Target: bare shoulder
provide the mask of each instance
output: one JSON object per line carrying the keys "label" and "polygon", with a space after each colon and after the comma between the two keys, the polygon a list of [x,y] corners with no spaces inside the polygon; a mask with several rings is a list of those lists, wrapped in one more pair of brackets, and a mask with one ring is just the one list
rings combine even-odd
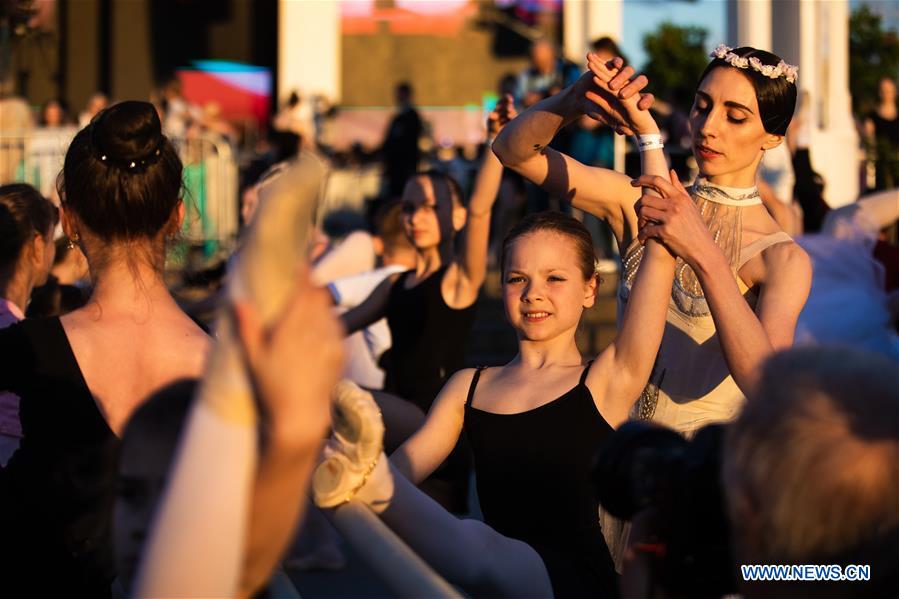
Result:
{"label": "bare shoulder", "polygon": [[467,368],[459,371],[452,375],[445,384],[440,393],[440,398],[446,397],[455,400],[460,400],[464,403],[474,378],[477,369],[473,368]]}
{"label": "bare shoulder", "polygon": [[172,323],[172,328],[167,332],[172,342],[171,345],[176,363],[180,362],[185,372],[189,374],[199,376],[203,373],[207,359],[213,345],[213,338],[188,317],[183,314]]}
{"label": "bare shoulder", "polygon": [[764,250],[761,256],[766,272],[766,280],[791,278],[796,283],[804,279],[811,280],[812,268],[811,259],[802,247],[794,241],[775,244]]}

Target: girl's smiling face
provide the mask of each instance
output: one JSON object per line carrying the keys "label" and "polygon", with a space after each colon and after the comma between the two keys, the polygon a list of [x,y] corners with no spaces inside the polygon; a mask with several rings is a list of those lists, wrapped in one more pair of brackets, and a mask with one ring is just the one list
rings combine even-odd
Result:
{"label": "girl's smiling face", "polygon": [[507,318],[517,332],[520,340],[539,341],[551,340],[568,331],[573,335],[584,309],[592,306],[595,300],[596,277],[585,280],[580,264],[580,258],[575,241],[566,235],[555,231],[537,230],[516,238],[510,248],[504,265],[503,298]]}

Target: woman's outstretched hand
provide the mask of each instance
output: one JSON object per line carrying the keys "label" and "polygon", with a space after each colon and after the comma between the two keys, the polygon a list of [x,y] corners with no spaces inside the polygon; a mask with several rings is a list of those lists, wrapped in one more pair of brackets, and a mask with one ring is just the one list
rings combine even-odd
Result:
{"label": "woman's outstretched hand", "polygon": [[[652,94],[642,92],[649,80],[642,74],[631,81],[634,71],[632,67],[623,65],[623,61],[619,56],[610,61],[604,61],[590,52],[587,57],[588,72],[584,75],[589,77],[592,85],[583,90],[584,98],[596,108],[595,112],[602,117],[598,119],[604,121],[618,133],[626,135],[657,133],[659,129],[649,111],[654,99]],[[597,118],[594,114],[588,113],[592,118]]]}
{"label": "woman's outstretched hand", "polygon": [[498,100],[496,105],[488,116],[487,125],[488,139],[492,140],[496,137],[506,124],[517,116],[517,112],[514,105],[514,99],[510,94],[506,94]]}
{"label": "woman's outstretched hand", "polygon": [[654,189],[661,197],[644,194],[635,206],[638,217],[640,243],[644,244],[649,239],[656,239],[668,248],[670,252],[681,258],[692,266],[712,248],[718,249],[707,227],[689,194],[680,182],[675,172],[671,170],[669,174],[670,180],[657,176],[642,176],[632,181],[630,185]]}
{"label": "woman's outstretched hand", "polygon": [[323,439],[330,422],[330,392],[341,374],[344,356],[342,328],[332,310],[326,291],[312,285],[308,269],[304,266],[296,273],[294,289],[279,319],[270,327],[264,326],[255,307],[250,302],[237,302],[233,308],[246,360],[268,425],[268,433],[291,443],[313,442]]}

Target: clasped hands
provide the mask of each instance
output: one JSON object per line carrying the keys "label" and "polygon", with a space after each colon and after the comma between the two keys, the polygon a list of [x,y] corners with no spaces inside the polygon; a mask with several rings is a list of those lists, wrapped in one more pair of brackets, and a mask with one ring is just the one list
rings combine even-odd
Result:
{"label": "clasped hands", "polygon": [[[668,177],[645,175],[631,181],[632,186],[644,188],[644,194],[634,207],[638,217],[638,239],[642,245],[649,239],[655,239],[661,243],[673,254],[694,265],[714,242],[690,195],[672,169]],[[605,62],[592,53],[587,55],[589,71],[574,85],[582,97],[585,114],[610,126],[619,134],[636,135],[659,133],[658,127],[649,111],[654,99],[652,94],[642,92],[649,82],[642,74],[633,79],[634,71],[632,67],[624,66],[621,57]],[[655,193],[645,193],[650,189]]]}

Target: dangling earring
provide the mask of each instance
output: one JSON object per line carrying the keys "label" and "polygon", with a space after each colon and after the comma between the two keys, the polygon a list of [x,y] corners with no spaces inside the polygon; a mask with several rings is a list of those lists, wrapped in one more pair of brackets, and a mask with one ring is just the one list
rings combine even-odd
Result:
{"label": "dangling earring", "polygon": [[72,237],[70,237],[67,243],[67,247],[70,251],[71,250],[75,249],[76,245],[75,245],[78,240],[79,242],[79,236],[76,232]]}

